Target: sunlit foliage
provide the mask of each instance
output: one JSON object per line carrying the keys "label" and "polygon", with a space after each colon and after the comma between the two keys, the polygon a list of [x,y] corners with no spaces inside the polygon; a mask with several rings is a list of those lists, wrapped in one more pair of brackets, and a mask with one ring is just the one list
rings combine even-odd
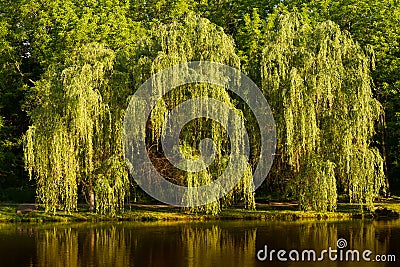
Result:
{"label": "sunlit foliage", "polygon": [[380,103],[372,97],[370,70],[372,61],[360,47],[346,32],[342,32],[337,25],[329,21],[318,24],[314,27],[309,24],[305,18],[296,13],[278,16],[275,22],[276,27],[267,33],[268,40],[263,52],[262,66],[263,88],[274,113],[278,131],[278,159],[287,166],[279,170],[279,176],[290,172],[289,186],[297,198],[302,209],[323,210],[335,210],[337,200],[337,185],[343,187],[349,195],[352,202],[362,203],[372,208],[372,202],[384,185],[383,162],[378,150],[371,146],[375,122],[383,111]]}

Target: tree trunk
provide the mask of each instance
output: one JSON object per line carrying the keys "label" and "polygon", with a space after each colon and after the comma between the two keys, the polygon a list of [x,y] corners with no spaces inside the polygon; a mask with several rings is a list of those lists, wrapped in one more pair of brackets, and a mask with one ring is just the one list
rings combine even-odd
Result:
{"label": "tree trunk", "polygon": [[92,213],[95,209],[95,196],[94,192],[92,188],[90,188],[88,193],[89,197],[88,201],[87,199],[87,203],[89,206],[89,211],[92,211]]}
{"label": "tree trunk", "polygon": [[387,169],[387,157],[385,140],[386,138],[386,123],[385,116],[383,113],[380,117],[382,130],[381,135],[382,154],[383,161],[384,167],[385,178],[386,188],[386,197],[390,197],[391,193],[390,192],[390,187]]}

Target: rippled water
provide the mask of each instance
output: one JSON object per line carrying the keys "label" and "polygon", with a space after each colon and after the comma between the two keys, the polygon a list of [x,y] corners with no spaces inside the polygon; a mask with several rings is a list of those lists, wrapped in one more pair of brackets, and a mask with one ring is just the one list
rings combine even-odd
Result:
{"label": "rippled water", "polygon": [[[346,220],[331,222],[321,221],[281,222],[232,221],[224,222],[168,223],[92,223],[66,224],[0,224],[0,266],[122,266],[221,266],[225,267],[232,266],[400,266],[400,220],[385,221]],[[315,250],[319,258],[321,250],[337,249],[337,241],[340,237],[347,241],[347,246],[342,249],[345,254],[348,249],[363,251],[370,250],[372,260],[376,254],[395,255],[397,262],[365,262],[360,258],[360,262],[340,260],[330,261],[326,254],[323,262],[302,262],[292,261],[280,262],[274,253],[271,261],[268,257],[264,262],[257,259],[257,252],[267,246],[268,253],[272,250],[298,250],[301,256],[302,250]]]}

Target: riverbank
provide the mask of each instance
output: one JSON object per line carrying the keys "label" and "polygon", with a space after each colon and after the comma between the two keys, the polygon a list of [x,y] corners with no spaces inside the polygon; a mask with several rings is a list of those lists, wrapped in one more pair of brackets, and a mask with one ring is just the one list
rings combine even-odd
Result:
{"label": "riverbank", "polygon": [[[394,199],[376,203],[376,212],[364,211],[357,205],[345,203],[339,203],[336,212],[323,212],[299,211],[296,203],[274,202],[266,204],[258,204],[256,210],[248,210],[238,206],[223,209],[220,214],[216,215],[203,214],[199,213],[195,214],[187,212],[179,208],[162,205],[136,204],[128,205],[123,213],[118,214],[113,217],[90,212],[84,207],[80,207],[77,212],[73,212],[69,214],[64,212],[46,213],[39,208],[35,209],[26,208],[21,211],[21,207],[29,207],[29,205],[0,205],[0,222],[63,222],[86,221],[196,221],[219,220],[280,220],[287,221],[311,219],[340,219],[363,218],[377,219],[384,218],[397,218],[400,212],[400,199]],[[31,206],[35,207],[32,203]]]}

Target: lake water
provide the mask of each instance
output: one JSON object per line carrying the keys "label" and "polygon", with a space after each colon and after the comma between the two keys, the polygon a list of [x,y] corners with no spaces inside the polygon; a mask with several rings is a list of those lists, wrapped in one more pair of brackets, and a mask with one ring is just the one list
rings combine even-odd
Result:
{"label": "lake water", "polygon": [[[237,266],[382,266],[400,266],[400,220],[386,221],[344,220],[340,221],[258,222],[260,221],[249,221],[152,223],[87,223],[65,224],[0,224],[0,266],[49,266],[53,267],[98,266],[169,266],[220,266],[224,267]],[[328,250],[331,246],[331,255],[326,251],[323,262],[300,262],[302,255],[305,260],[313,259],[313,254],[306,251],[315,250],[317,261],[323,250]],[[382,262],[372,261],[379,255],[395,255],[397,262]],[[346,261],[346,252],[349,260],[353,259],[347,250],[359,250],[360,262],[354,261]],[[368,263],[361,258],[365,250],[371,250],[365,258],[372,260]],[[286,263],[277,258],[277,250],[284,250],[285,254],[280,255],[282,260],[287,259]],[[337,250],[337,240],[342,238],[342,249]],[[265,248],[267,248],[267,257],[263,262],[257,258],[257,252],[262,260],[265,256]],[[393,256],[378,256],[389,260],[393,260]],[[336,261],[329,260],[330,255],[333,259],[336,254]],[[270,260],[272,250],[275,250]]]}

